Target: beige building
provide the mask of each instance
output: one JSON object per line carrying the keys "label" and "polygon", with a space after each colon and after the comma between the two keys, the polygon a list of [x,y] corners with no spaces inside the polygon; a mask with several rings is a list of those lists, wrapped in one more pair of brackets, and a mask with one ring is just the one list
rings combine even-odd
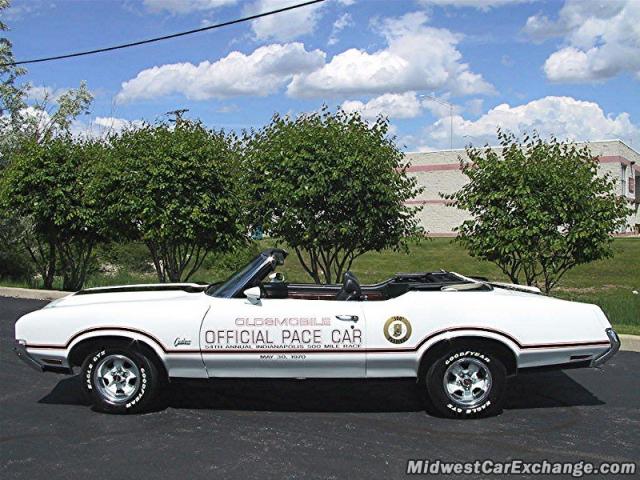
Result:
{"label": "beige building", "polygon": [[[466,212],[447,205],[440,195],[452,193],[461,188],[467,180],[460,170],[459,159],[468,160],[464,150],[448,150],[432,152],[415,152],[407,153],[407,157],[411,164],[409,174],[416,177],[419,183],[425,187],[425,192],[407,203],[422,205],[422,210],[419,215],[423,227],[433,236],[455,236],[453,229],[469,217]],[[617,182],[617,190],[620,195],[625,196],[633,208],[633,214],[628,218],[626,230],[620,233],[637,233],[640,226],[639,206],[640,202],[640,154],[620,140],[589,142],[592,153],[599,157],[599,174],[610,174]]]}

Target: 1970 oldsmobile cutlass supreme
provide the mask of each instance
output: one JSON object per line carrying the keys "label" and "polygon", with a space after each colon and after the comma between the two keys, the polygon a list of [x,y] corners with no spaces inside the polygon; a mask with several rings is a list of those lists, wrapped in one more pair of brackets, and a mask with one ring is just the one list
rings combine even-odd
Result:
{"label": "1970 oldsmobile cutlass supreme", "polygon": [[592,367],[602,364],[619,350],[620,341],[602,311],[597,306],[551,298],[530,287],[493,283],[448,272],[399,274],[377,285],[362,285],[347,271],[342,285],[288,284],[276,269],[288,254],[280,249],[265,250],[225,282],[211,285],[187,284],[142,285],[86,289],[57,300],[19,319],[15,326],[17,355],[39,370],[72,374],[74,367],[80,367],[82,385],[97,410],[114,413],[139,412],[150,408],[159,397],[165,383],[176,377],[202,378],[227,377],[337,378],[414,377],[427,393],[427,398],[441,414],[452,417],[471,418],[498,413],[501,409],[507,378],[523,370],[541,367]]}

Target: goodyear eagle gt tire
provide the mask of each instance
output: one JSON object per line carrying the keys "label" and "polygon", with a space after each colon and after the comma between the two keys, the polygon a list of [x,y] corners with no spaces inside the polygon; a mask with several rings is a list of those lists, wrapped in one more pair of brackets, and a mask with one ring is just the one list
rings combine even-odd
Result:
{"label": "goodyear eagle gt tire", "polygon": [[131,348],[113,347],[106,347],[95,351],[88,355],[82,366],[81,374],[82,388],[96,411],[119,414],[144,412],[150,409],[158,398],[161,385],[160,373],[153,361],[148,358],[141,352]]}
{"label": "goodyear eagle gt tire", "polygon": [[454,348],[446,354],[435,361],[428,370],[426,377],[427,392],[433,406],[439,413],[446,417],[464,419],[486,417],[498,414],[502,409],[506,379],[506,370],[503,364],[496,356],[480,347]]}

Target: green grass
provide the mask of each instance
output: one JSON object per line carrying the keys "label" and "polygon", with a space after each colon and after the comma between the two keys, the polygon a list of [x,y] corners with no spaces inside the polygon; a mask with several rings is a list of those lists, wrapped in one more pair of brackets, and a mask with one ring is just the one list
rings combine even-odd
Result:
{"label": "green grass", "polygon": [[[559,285],[553,292],[553,296],[600,305],[620,333],[640,334],[640,295],[633,295],[632,290],[640,291],[640,238],[620,238],[613,241],[614,254],[612,258],[577,267],[566,274]],[[363,283],[373,283],[388,278],[398,272],[433,271],[443,269],[469,275],[485,276],[494,280],[509,281],[495,265],[472,258],[449,238],[435,238],[425,240],[411,247],[409,255],[395,252],[369,253],[357,259],[352,269]],[[114,275],[96,274],[89,278],[86,287],[138,283],[152,283],[157,281],[154,273],[129,273],[122,271]],[[309,278],[292,251],[282,271],[290,282],[310,282]],[[226,278],[232,271],[231,266],[223,269],[202,269],[194,275],[193,281],[210,282]],[[19,282],[0,281],[5,286],[28,286]],[[275,242],[264,240],[259,243],[261,248],[273,246]],[[39,284],[35,283],[30,287],[37,288]]]}

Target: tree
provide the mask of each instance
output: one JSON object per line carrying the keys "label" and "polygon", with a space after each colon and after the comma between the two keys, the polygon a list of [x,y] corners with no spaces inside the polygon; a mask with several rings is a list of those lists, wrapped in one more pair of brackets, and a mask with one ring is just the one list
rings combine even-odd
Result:
{"label": "tree", "polygon": [[320,113],[302,115],[294,119],[275,115],[269,125],[246,136],[245,163],[246,181],[254,226],[261,226],[269,234],[283,240],[294,249],[302,265],[316,283],[341,282],[343,272],[350,269],[355,259],[367,251],[407,248],[407,237],[422,233],[414,214],[418,208],[406,206],[405,201],[420,193],[416,180],[407,176],[402,154],[388,134],[388,121],[381,117],[370,125],[356,113],[348,113],[339,108],[334,114],[324,107]]}
{"label": "tree", "polygon": [[610,236],[624,225],[627,212],[626,200],[617,196],[612,178],[597,176],[598,163],[587,146],[581,147],[554,139],[546,142],[537,135],[525,136],[521,142],[514,135],[498,130],[498,136],[502,150],[467,148],[468,164],[461,161],[462,171],[470,181],[456,193],[444,197],[452,200],[455,207],[467,210],[473,218],[464,222],[457,230],[459,234],[457,240],[466,247],[472,256],[493,262],[514,282],[537,286],[547,293],[557,285],[563,275],[573,267],[612,255]]}
{"label": "tree", "polygon": [[[52,99],[49,93],[39,100],[27,99],[32,86],[27,83],[19,83],[20,77],[27,73],[25,69],[10,64],[14,61],[11,42],[5,37],[0,39],[0,109],[0,173],[5,174],[4,170],[14,158],[35,151],[34,143],[43,144],[55,138],[68,135],[73,121],[87,110],[93,98],[83,81],[77,89],[71,89]],[[35,262],[34,266],[37,271],[44,273],[43,280],[49,289],[52,283],[60,257],[56,244],[42,237],[39,227],[30,223],[33,217],[10,217],[12,210],[4,209],[0,218],[0,239],[10,239],[4,243],[5,248],[0,254],[0,270],[8,274],[14,269],[8,268],[11,263],[18,264],[14,259],[28,258]],[[0,0],[0,12],[10,5],[6,0]],[[0,21],[0,31],[7,31],[7,26]]]}
{"label": "tree", "polygon": [[112,139],[114,150],[112,161],[104,164],[94,177],[93,187],[96,197],[102,199],[105,210],[120,239],[138,240],[145,243],[150,253],[160,282],[170,281],[175,282],[186,281],[198,270],[209,251],[221,253],[231,250],[246,238],[246,231],[240,220],[239,185],[237,181],[239,167],[234,138],[221,131],[209,131],[198,122],[180,120],[174,125],[163,124],[149,125],[125,131]]}
{"label": "tree", "polygon": [[69,135],[55,137],[45,142],[39,142],[34,139],[24,143],[15,154],[0,183],[0,206],[9,218],[18,219],[18,237],[42,277],[45,288],[52,288],[55,274],[60,270],[63,274],[63,289],[68,290],[78,290],[82,287],[93,260],[93,250],[96,244],[105,238],[106,227],[102,222],[101,203],[89,196],[88,186],[93,164],[101,158],[105,149],[100,141],[75,140]]}

